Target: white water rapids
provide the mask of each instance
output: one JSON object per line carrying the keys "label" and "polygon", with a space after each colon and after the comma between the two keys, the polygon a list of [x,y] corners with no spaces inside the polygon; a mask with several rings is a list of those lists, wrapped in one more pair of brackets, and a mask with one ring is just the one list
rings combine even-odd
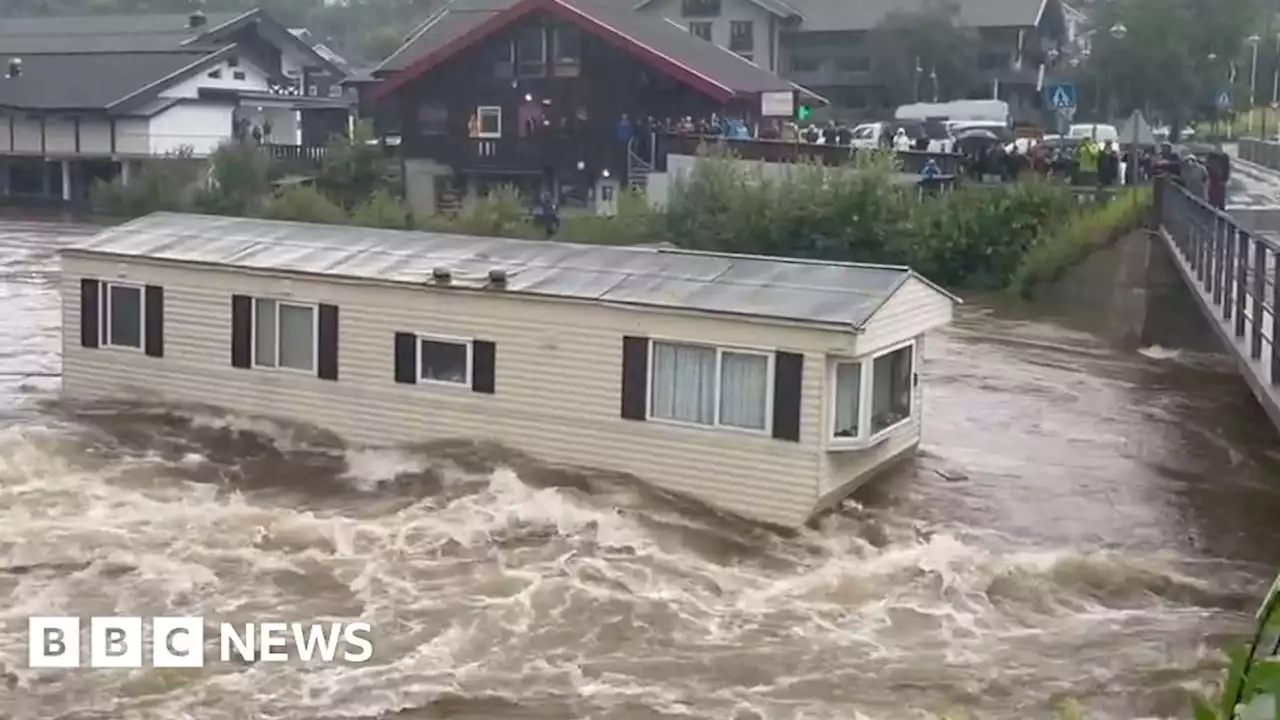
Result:
{"label": "white water rapids", "polygon": [[[33,720],[428,718],[899,720],[957,709],[985,718],[1043,718],[1061,698],[1075,698],[1099,719],[1186,716],[1185,692],[1216,676],[1222,639],[1243,630],[1280,557],[1280,486],[1274,434],[1238,379],[1212,362],[1160,347],[1125,355],[1047,321],[1009,320],[972,307],[930,350],[924,369],[926,434],[922,458],[863,491],[841,512],[792,538],[683,510],[636,487],[540,470],[511,452],[457,442],[410,448],[346,448],[324,434],[268,421],[150,408],[73,405],[57,399],[58,379],[19,375],[58,371],[57,245],[88,228],[0,222],[0,473],[0,719]],[[25,652],[29,615],[168,615],[224,620],[366,620],[374,625],[376,654],[368,664],[208,663],[203,669],[29,669]]]}

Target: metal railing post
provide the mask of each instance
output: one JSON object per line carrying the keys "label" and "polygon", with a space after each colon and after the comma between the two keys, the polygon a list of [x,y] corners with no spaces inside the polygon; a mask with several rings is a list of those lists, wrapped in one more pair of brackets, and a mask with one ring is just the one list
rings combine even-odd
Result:
{"label": "metal railing post", "polygon": [[1251,358],[1257,360],[1261,358],[1262,342],[1262,322],[1261,313],[1265,297],[1266,248],[1263,243],[1255,241],[1254,246],[1253,289],[1252,295],[1253,305],[1250,315],[1251,333]]}
{"label": "metal railing post", "polygon": [[1248,291],[1247,278],[1247,268],[1249,260],[1249,249],[1250,237],[1248,233],[1242,230],[1237,235],[1236,285],[1235,338],[1241,338],[1245,337],[1246,309]]}
{"label": "metal railing post", "polygon": [[1237,237],[1237,230],[1233,223],[1228,223],[1224,239],[1224,256],[1221,279],[1222,291],[1222,320],[1229,323],[1232,319],[1232,315],[1235,308],[1234,301],[1236,282],[1235,278]]}
{"label": "metal railing post", "polygon": [[[1276,281],[1280,271],[1280,258],[1273,250],[1272,257],[1276,267],[1272,280],[1271,327],[1271,347],[1270,380],[1273,385],[1280,384],[1280,282]],[[1265,267],[1263,275],[1265,279]]]}

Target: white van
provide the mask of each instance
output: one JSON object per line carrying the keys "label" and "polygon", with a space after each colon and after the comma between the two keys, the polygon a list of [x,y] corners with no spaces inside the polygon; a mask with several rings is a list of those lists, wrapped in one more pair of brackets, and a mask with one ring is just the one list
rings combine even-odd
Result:
{"label": "white van", "polygon": [[1080,139],[1091,138],[1100,144],[1110,142],[1118,144],[1120,140],[1118,131],[1114,125],[1106,124],[1074,124],[1069,127],[1067,137],[1071,139]]}

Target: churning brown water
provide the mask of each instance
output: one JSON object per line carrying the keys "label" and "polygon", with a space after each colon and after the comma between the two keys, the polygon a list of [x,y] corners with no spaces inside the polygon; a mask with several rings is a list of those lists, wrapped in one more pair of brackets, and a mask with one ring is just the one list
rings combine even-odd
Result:
{"label": "churning brown water", "polygon": [[[1215,362],[1160,347],[1126,354],[1044,320],[1008,319],[974,304],[928,349],[923,455],[814,528],[789,538],[678,509],[638,491],[585,478],[537,476],[496,450],[459,447],[355,449],[294,428],[207,413],[80,407],[56,401],[57,381],[58,360],[57,247],[89,228],[12,223],[0,226],[0,632],[0,717],[55,719],[596,718],[612,720],[913,718],[958,708],[988,718],[1044,718],[1054,701],[1075,697],[1101,719],[1185,715],[1184,690],[1215,676],[1217,645],[1248,627],[1253,606],[1280,560],[1280,468],[1275,435],[1239,379]],[[54,615],[202,615],[209,619],[365,619],[375,626],[377,653],[364,665],[217,663],[198,670],[30,670],[26,658],[27,616]]]}

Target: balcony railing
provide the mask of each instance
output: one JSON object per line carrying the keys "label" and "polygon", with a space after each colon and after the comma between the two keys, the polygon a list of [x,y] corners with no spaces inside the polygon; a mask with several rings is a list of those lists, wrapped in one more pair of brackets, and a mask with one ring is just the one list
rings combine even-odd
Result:
{"label": "balcony railing", "polygon": [[265,154],[273,160],[290,164],[309,165],[319,165],[323,160],[325,153],[326,147],[322,145],[305,145],[265,143],[259,146]]}

